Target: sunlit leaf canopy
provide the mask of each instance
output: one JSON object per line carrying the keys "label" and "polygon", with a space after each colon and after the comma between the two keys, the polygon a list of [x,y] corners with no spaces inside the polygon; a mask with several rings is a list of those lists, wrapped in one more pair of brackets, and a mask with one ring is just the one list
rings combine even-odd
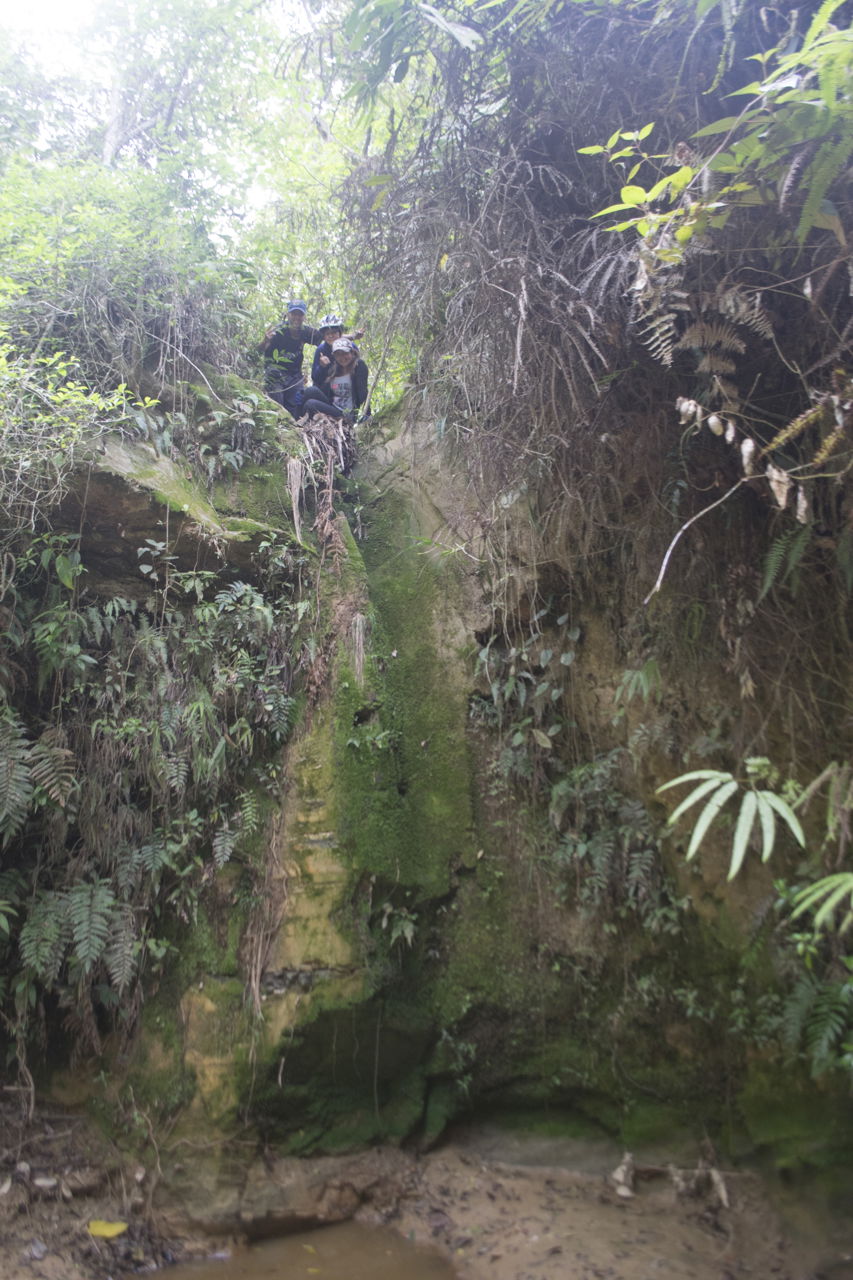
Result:
{"label": "sunlit leaf canopy", "polygon": [[5,168],[6,227],[17,226],[28,241],[26,211],[48,213],[25,256],[36,260],[41,249],[36,240],[86,234],[71,227],[70,211],[122,218],[131,236],[153,234],[166,241],[175,234],[174,221],[204,238],[216,253],[242,256],[247,246],[258,259],[260,293],[268,284],[271,306],[291,291],[314,293],[335,259],[335,220],[327,210],[353,150],[357,127],[331,110],[322,77],[298,65],[299,41],[311,28],[312,16],[303,7],[274,4],[165,2],[152,4],[103,4],[90,7],[75,31],[50,34],[49,17],[40,10],[41,39],[18,26],[9,33],[0,64],[0,160]]}
{"label": "sunlit leaf canopy", "polygon": [[[734,0],[561,0],[471,0],[435,5],[404,0],[336,0],[321,4],[160,1],[151,3],[81,5],[75,30],[74,6],[47,10],[39,9],[42,34],[29,56],[23,15],[5,43],[0,68],[0,145],[13,189],[33,163],[85,184],[98,168],[130,175],[149,192],[155,176],[159,199],[200,228],[220,250],[253,261],[264,312],[289,292],[308,293],[312,307],[350,310],[357,300],[356,273],[341,260],[353,252],[339,190],[348,173],[379,211],[406,170],[430,153],[435,160],[478,130],[485,145],[513,145],[525,120],[533,132],[566,132],[565,104],[580,83],[583,99],[566,137],[577,154],[598,149],[616,166],[610,180],[591,160],[573,162],[567,213],[591,216],[608,205],[629,213],[620,226],[647,235],[675,216],[678,243],[726,217],[733,205],[763,200],[762,183],[783,181],[809,195],[796,204],[800,239],[814,226],[838,226],[838,212],[826,202],[828,188],[849,157],[851,131],[849,6],[836,0],[802,6],[799,18]],[[690,213],[681,194],[707,167],[730,176],[723,209],[700,198]],[[690,163],[669,174],[663,162],[675,141],[672,123],[647,117],[665,113],[666,99],[681,100],[682,146],[693,149]],[[583,88],[583,49],[592,29],[601,31],[600,62]],[[614,123],[622,140],[636,132],[636,146],[603,147]],[[554,119],[547,119],[550,77]],[[628,189],[634,200],[612,203]]]}

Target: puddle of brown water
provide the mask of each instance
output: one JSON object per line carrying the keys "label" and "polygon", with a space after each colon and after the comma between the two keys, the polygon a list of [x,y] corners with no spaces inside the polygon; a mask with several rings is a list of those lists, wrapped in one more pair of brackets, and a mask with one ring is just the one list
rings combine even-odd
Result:
{"label": "puddle of brown water", "polygon": [[348,1222],[261,1243],[235,1253],[229,1259],[187,1264],[170,1269],[163,1275],[166,1280],[453,1280],[455,1273],[446,1261],[437,1255],[417,1248],[406,1240],[385,1231]]}

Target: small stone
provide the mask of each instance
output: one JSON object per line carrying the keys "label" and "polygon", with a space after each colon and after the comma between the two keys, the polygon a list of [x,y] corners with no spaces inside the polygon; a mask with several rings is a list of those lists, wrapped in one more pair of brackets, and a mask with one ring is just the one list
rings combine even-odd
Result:
{"label": "small stone", "polygon": [[101,1188],[106,1179],[106,1171],[92,1167],[84,1167],[67,1173],[64,1180],[65,1184],[72,1195],[85,1195],[92,1194]]}

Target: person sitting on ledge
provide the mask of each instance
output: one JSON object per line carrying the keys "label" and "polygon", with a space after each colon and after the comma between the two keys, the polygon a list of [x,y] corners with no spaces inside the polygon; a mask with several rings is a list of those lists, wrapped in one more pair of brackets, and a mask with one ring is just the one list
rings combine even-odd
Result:
{"label": "person sitting on ledge", "polygon": [[286,320],[281,326],[268,328],[258,347],[265,357],[265,389],[268,395],[295,418],[302,417],[305,391],[302,369],[303,349],[306,344],[320,344],[323,339],[322,332],[304,324],[307,308],[302,300],[292,300],[288,305]]}
{"label": "person sitting on ledge", "polygon": [[[313,360],[311,373],[312,381],[316,386],[321,380],[319,376],[323,368],[331,364],[333,342],[342,337],[347,337],[355,341],[364,336],[364,329],[359,329],[344,335],[344,322],[338,315],[331,313],[323,318],[317,326],[323,337],[323,341],[317,346]],[[360,354],[356,345],[356,355]]]}
{"label": "person sitting on ledge", "polygon": [[332,418],[343,418],[350,423],[354,422],[359,410],[366,404],[368,395],[368,366],[360,357],[353,341],[345,336],[333,341],[331,349],[332,357],[329,364],[320,367],[318,383],[306,389],[303,411],[309,415],[322,414]]}

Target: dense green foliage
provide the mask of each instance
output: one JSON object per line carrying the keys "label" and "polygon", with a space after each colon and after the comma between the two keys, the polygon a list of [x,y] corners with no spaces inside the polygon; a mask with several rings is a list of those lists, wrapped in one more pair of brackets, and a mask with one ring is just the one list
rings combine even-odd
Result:
{"label": "dense green foliage", "polygon": [[[277,82],[265,58],[273,30],[247,7],[168,6],[109,10],[89,48],[107,53],[111,79],[49,81],[19,53],[4,60],[0,219],[5,274],[0,279],[0,505],[2,509],[0,684],[0,925],[0,1017],[24,1074],[36,1026],[55,1027],[58,1006],[75,1051],[96,1051],[110,1026],[132,1032],[142,1000],[141,980],[160,971],[180,932],[192,923],[205,888],[230,859],[242,868],[236,891],[248,910],[265,872],[254,846],[265,809],[279,786],[277,756],[296,718],[296,669],[303,657],[301,630],[310,578],[306,550],[255,521],[254,554],[241,572],[221,572],[214,548],[181,540],[188,516],[211,523],[205,493],[252,464],[260,484],[264,463],[283,458],[267,427],[278,416],[251,387],[221,375],[251,368],[245,356],[260,326],[256,275],[236,253],[232,202],[247,178],[249,139],[260,155],[270,136],[256,122],[260,98],[274,115]],[[139,478],[148,466],[152,514],[105,586],[97,542],[87,524],[87,467],[104,453],[108,436]],[[106,132],[90,123],[105,105]]]}
{"label": "dense green foliage", "polygon": [[[807,817],[808,862],[788,865],[797,883],[846,858],[851,798],[848,784],[827,783],[827,765],[849,749],[851,540],[850,157],[852,151],[850,5],[829,0],[785,14],[755,4],[563,3],[521,2],[429,7],[365,2],[349,7],[337,55],[348,67],[350,97],[389,130],[382,152],[356,166],[344,189],[354,264],[378,305],[384,282],[403,276],[409,288],[393,300],[394,326],[417,337],[419,413],[429,415],[453,465],[467,469],[484,532],[478,549],[492,592],[494,626],[484,633],[476,719],[500,734],[499,773],[549,811],[561,835],[554,865],[574,867],[580,901],[622,904],[635,846],[642,849],[643,820],[621,835],[618,815],[640,783],[645,760],[663,758],[672,777],[685,755],[713,792],[688,852],[691,856],[749,759],[770,756],[777,784],[762,789],[748,780],[733,837],[731,873],[738,873],[756,833],[763,856],[780,855],[773,816],[802,836],[790,804]],[[627,682],[613,724],[623,768],[571,717],[571,676],[583,612],[593,599],[617,612]],[[678,706],[688,683],[705,679],[711,663],[727,674],[734,714],[711,704],[698,733],[686,737]],[[818,931],[809,944],[814,1017],[821,1018],[821,991],[847,990],[842,943]],[[516,593],[510,547],[524,506],[541,579]],[[844,1064],[850,1017],[834,1014],[832,1045]],[[813,801],[821,788],[830,795],[826,823],[816,820]],[[655,696],[628,678],[655,670]],[[790,955],[786,925],[773,941]],[[562,672],[551,653],[568,653]]]}

